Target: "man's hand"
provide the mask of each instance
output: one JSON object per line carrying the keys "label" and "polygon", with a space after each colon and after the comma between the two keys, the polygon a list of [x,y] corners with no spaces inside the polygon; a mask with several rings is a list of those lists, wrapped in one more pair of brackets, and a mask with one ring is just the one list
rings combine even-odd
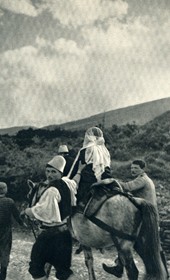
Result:
{"label": "man's hand", "polygon": [[24,219],[26,214],[25,215],[25,210],[23,210],[20,212],[20,216],[23,220]]}
{"label": "man's hand", "polygon": [[26,208],[25,211],[25,215],[29,217],[30,218],[35,218],[32,212],[31,208]]}
{"label": "man's hand", "polygon": [[81,173],[84,168],[85,168],[86,164],[87,163],[83,164],[82,163],[80,160],[78,167],[78,169],[77,173]]}

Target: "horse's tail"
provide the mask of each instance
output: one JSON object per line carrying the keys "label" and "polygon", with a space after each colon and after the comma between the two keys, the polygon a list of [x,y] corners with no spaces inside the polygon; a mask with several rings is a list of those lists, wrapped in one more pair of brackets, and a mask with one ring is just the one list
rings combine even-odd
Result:
{"label": "horse's tail", "polygon": [[135,246],[136,251],[138,252],[142,259],[145,265],[147,275],[146,279],[163,280],[167,279],[165,270],[161,260],[160,251],[161,247],[160,242],[158,224],[158,214],[155,206],[143,199],[137,199],[135,197],[135,200],[142,213],[142,223],[141,228],[138,239]]}

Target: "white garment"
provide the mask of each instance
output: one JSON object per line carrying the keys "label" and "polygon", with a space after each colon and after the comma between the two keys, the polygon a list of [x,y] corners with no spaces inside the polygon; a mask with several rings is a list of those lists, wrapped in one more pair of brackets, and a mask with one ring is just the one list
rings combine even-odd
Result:
{"label": "white garment", "polygon": [[61,198],[61,196],[57,188],[53,187],[50,187],[44,192],[40,198],[40,199],[36,204],[35,206],[31,207],[32,212],[36,219],[41,221],[45,223],[50,225],[53,224],[53,225],[56,223],[61,222],[61,218],[60,211],[58,203],[60,202]]}
{"label": "white garment", "polygon": [[62,180],[66,183],[70,190],[71,198],[71,204],[72,206],[76,206],[76,200],[77,202],[76,196],[78,187],[77,183],[73,180],[72,180],[67,177],[62,177]]}
{"label": "white garment", "polygon": [[[50,226],[53,225],[57,225],[57,223],[61,222],[61,218],[60,211],[58,203],[61,201],[61,197],[60,193],[57,188],[56,188],[52,186],[46,190],[45,191],[42,195],[39,200],[36,204],[35,206],[31,207],[32,212],[36,219],[41,221],[45,224]],[[77,183],[73,180],[68,179],[67,177],[63,177],[62,179],[67,185],[70,190],[71,198],[71,204],[72,206],[76,206],[76,199],[77,187],[78,189]]]}
{"label": "white garment", "polygon": [[96,177],[97,181],[101,179],[101,174],[105,171],[105,167],[110,167],[111,163],[111,159],[110,154],[108,150],[105,145],[105,141],[103,136],[103,132],[97,127],[92,127],[86,131],[84,140],[83,145],[83,147],[82,147],[77,155],[75,160],[68,175],[68,177],[70,176],[73,169],[79,157],[80,153],[81,150],[85,149],[85,160],[86,164],[92,164],[92,168]]}

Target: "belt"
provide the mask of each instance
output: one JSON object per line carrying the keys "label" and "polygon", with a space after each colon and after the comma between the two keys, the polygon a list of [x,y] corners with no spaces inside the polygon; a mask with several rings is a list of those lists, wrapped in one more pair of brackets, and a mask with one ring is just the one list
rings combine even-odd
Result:
{"label": "belt", "polygon": [[68,223],[63,223],[63,224],[52,226],[41,225],[41,227],[40,228],[44,230],[51,230],[49,229],[54,230],[63,231],[63,229],[67,230],[68,229],[67,224]]}

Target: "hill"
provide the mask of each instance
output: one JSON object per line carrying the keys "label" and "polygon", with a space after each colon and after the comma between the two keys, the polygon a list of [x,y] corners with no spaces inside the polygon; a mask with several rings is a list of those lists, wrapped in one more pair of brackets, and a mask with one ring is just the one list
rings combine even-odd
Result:
{"label": "hill", "polygon": [[[106,112],[91,116],[90,117],[65,123],[61,124],[56,124],[43,127],[40,129],[53,130],[60,128],[66,130],[84,130],[92,126],[100,125],[106,129],[111,128],[114,124],[119,125],[123,125],[128,123],[130,124],[134,123],[138,125],[143,125],[166,112],[170,109],[170,97],[166,98],[157,100],[136,105],[118,109]],[[11,136],[16,135],[19,131],[28,129],[29,128],[36,129],[35,127],[27,126],[17,126],[8,128],[0,129],[0,135],[4,135],[7,134]]]}
{"label": "hill", "polygon": [[[16,135],[20,130],[24,130],[25,128],[25,130],[31,127],[32,126],[17,126],[13,127],[0,129],[0,135],[5,135],[6,134],[11,135],[9,136]],[[32,128],[34,128],[33,126]]]}
{"label": "hill", "polygon": [[[134,123],[134,122],[138,125],[143,125],[148,122],[152,120],[156,117],[162,114],[170,109],[170,97],[153,101],[140,104],[123,108],[117,109],[102,113],[86,118],[58,125],[63,129],[68,130],[73,130],[86,129],[91,126],[99,125],[99,124],[106,128],[110,128],[113,124],[120,125],[126,124],[129,123]],[[58,126],[52,125],[51,125],[44,128],[51,130],[56,128]]]}

